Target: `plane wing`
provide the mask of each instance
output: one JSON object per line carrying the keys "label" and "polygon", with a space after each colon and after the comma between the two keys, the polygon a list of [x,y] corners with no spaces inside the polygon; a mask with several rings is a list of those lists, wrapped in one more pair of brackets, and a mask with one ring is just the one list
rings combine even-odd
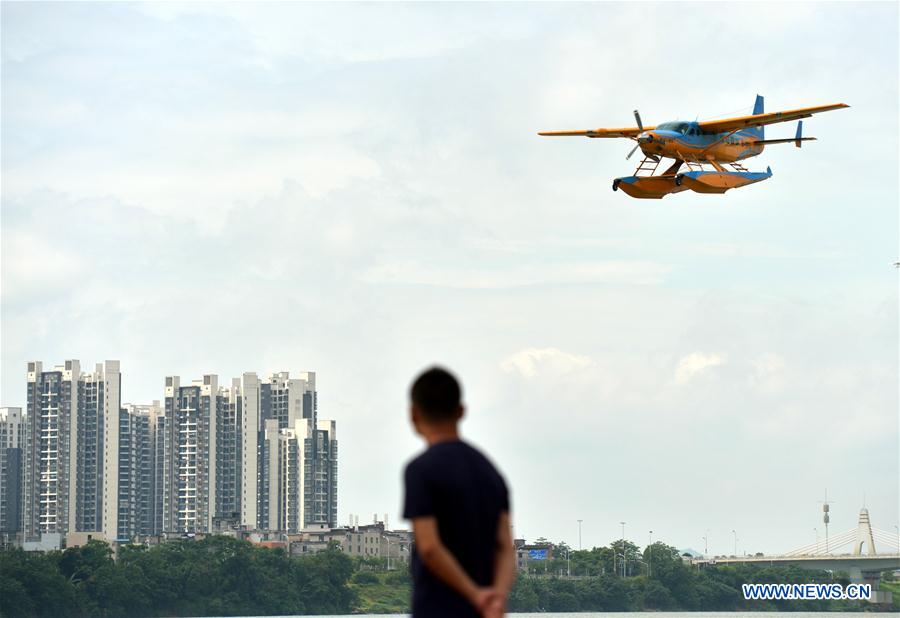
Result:
{"label": "plane wing", "polygon": [[[642,131],[637,127],[627,127],[625,128],[600,128],[588,130],[557,131],[539,132],[538,135],[545,136],[581,136],[593,138],[636,138]],[[654,126],[647,126],[642,129],[645,131],[654,129]]]}
{"label": "plane wing", "polygon": [[850,107],[842,102],[828,105],[795,109],[785,111],[759,114],[718,120],[699,122],[700,129],[705,132],[716,133],[721,133],[754,127],[791,121],[809,117],[817,113]]}

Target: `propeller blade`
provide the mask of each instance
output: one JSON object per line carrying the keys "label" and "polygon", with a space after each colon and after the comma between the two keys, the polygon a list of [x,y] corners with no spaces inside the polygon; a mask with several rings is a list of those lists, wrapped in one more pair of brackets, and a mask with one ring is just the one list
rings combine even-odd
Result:
{"label": "propeller blade", "polygon": [[636,144],[634,148],[630,151],[626,157],[626,160],[629,160],[638,148],[639,148],[640,144]]}
{"label": "propeller blade", "polygon": [[638,128],[640,132],[643,132],[643,127],[640,115],[638,111],[639,110],[634,110],[634,115]]}

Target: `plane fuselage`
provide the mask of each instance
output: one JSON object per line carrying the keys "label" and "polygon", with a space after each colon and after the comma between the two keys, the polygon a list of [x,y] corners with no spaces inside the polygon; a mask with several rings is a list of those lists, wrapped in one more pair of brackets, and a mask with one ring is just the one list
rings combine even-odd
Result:
{"label": "plane fuselage", "polygon": [[757,142],[764,139],[761,129],[752,128],[731,133],[711,133],[702,131],[696,122],[679,122],[664,123],[639,134],[637,139],[643,154],[650,156],[672,158],[678,160],[698,160],[702,161],[733,162],[756,156],[763,152],[764,145]]}

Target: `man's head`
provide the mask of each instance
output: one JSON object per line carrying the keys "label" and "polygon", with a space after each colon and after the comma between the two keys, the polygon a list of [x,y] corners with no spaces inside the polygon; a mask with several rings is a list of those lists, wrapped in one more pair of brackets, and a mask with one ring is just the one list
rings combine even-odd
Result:
{"label": "man's head", "polygon": [[462,395],[459,383],[453,375],[445,369],[436,366],[428,369],[418,376],[412,385],[410,393],[413,424],[418,432],[424,435],[423,429],[455,426],[463,415],[464,409],[461,401]]}

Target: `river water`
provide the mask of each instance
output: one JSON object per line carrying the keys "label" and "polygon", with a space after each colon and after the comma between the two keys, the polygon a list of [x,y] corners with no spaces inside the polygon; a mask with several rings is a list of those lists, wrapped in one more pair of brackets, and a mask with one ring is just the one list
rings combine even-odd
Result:
{"label": "river water", "polygon": [[[837,618],[844,616],[858,618],[862,616],[870,616],[875,615],[864,612],[753,612],[741,611],[739,612],[548,612],[528,614],[507,614],[507,616],[529,616],[547,618],[706,618],[736,618],[741,615],[750,618],[761,618],[765,616],[788,616],[795,618]],[[355,614],[351,616],[321,616],[318,618],[408,618],[408,614]]]}

